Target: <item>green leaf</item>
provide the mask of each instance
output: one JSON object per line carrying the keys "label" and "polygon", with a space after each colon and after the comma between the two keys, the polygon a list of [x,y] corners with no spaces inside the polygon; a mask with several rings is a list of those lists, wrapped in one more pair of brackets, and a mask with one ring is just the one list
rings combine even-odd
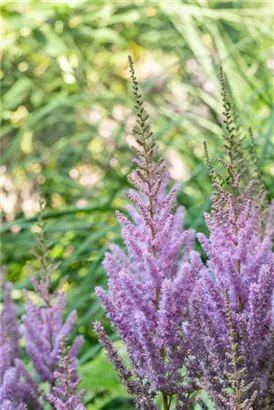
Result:
{"label": "green leaf", "polygon": [[29,92],[33,85],[32,81],[28,78],[27,77],[23,77],[19,79],[18,79],[4,95],[3,98],[3,110],[13,110],[25,100],[29,93]]}
{"label": "green leaf", "polygon": [[38,28],[34,28],[32,31],[33,36],[37,42],[38,42],[39,46],[45,46],[47,42],[47,39],[43,32]]}
{"label": "green leaf", "polygon": [[92,35],[94,41],[101,43],[106,43],[121,44],[123,41],[122,37],[118,34],[118,32],[112,29],[108,28],[100,28],[96,30],[95,29]]}

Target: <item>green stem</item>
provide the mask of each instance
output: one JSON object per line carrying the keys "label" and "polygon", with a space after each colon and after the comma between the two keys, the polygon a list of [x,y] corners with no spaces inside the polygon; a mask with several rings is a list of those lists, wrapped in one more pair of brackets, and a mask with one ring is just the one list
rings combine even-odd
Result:
{"label": "green stem", "polygon": [[162,393],[163,403],[163,409],[165,410],[169,410],[170,408],[168,402],[168,396],[166,394]]}

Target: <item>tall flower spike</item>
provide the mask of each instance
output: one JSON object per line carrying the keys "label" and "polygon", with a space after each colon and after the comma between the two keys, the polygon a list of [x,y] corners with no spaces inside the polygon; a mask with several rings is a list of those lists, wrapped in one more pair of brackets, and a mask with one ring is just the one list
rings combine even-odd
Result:
{"label": "tall flower spike", "polygon": [[[36,264],[31,269],[35,271],[34,275],[29,266],[29,276],[39,300],[34,301],[31,296],[30,292],[25,292],[25,296],[27,301],[25,308],[26,312],[23,316],[23,324],[21,328],[21,332],[26,344],[26,349],[35,369],[37,374],[42,382],[48,382],[51,386],[55,384],[54,372],[58,366],[58,356],[62,338],[68,338],[76,320],[76,312],[72,311],[64,322],[63,317],[66,302],[66,298],[63,291],[52,291],[52,275],[56,270],[58,265],[51,262],[49,258],[50,249],[46,242],[45,235],[45,229],[42,223],[42,215],[44,204],[41,199],[41,213],[39,223],[40,230],[38,234],[37,245],[34,251],[36,259]],[[75,358],[81,346],[82,340],[82,336],[76,338],[71,350]]]}
{"label": "tall flower spike", "polygon": [[118,354],[106,336],[102,327],[97,322],[95,329],[113,365],[131,395],[135,395],[137,409],[158,409],[156,403],[152,405],[154,396],[161,395],[163,410],[170,410],[177,405],[176,409],[188,409],[193,397],[193,392],[196,387],[193,382],[181,374],[181,368],[188,365],[188,343],[184,336],[183,328],[188,317],[189,300],[195,283],[197,273],[202,265],[198,254],[192,251],[194,236],[193,231],[183,231],[184,212],[180,206],[174,214],[173,209],[176,203],[177,186],[167,192],[169,177],[164,162],[156,159],[156,146],[136,77],[132,58],[128,57],[137,113],[137,123],[133,130],[138,146],[133,148],[138,157],[133,161],[137,169],[129,178],[136,190],[129,190],[125,194],[133,204],[129,209],[131,220],[118,212],[117,216],[122,228],[122,234],[127,250],[127,255],[116,246],[111,248],[113,253],[106,253],[104,264],[108,277],[108,294],[101,288],[97,288],[96,292],[106,310],[107,315],[126,347],[131,367],[131,373],[124,367]]}
{"label": "tall flower spike", "polygon": [[[263,410],[271,409],[267,403],[273,403],[273,395],[270,389],[274,364],[272,333],[274,325],[273,321],[274,261],[271,240],[273,229],[269,228],[269,221],[263,235],[261,231],[262,212],[257,206],[253,206],[251,194],[252,182],[243,188],[240,183],[242,163],[238,159],[238,142],[234,137],[230,105],[225,94],[223,73],[221,72],[222,90],[226,131],[224,148],[227,158],[221,161],[225,166],[227,173],[225,177],[218,178],[211,167],[210,172],[213,177],[213,185],[214,189],[211,212],[204,215],[209,231],[208,239],[204,234],[197,234],[198,238],[208,258],[205,268],[201,270],[200,279],[192,298],[191,321],[188,331],[192,341],[192,353],[199,363],[198,370],[202,386],[208,391],[218,410],[230,409],[227,401],[220,400],[229,380],[223,376],[231,374],[231,358],[227,354],[231,349],[231,318],[233,318],[233,342],[243,360],[245,386],[251,386],[249,400],[254,399],[254,407]],[[230,313],[228,318],[227,310],[228,296]],[[227,291],[227,304],[222,296]],[[251,390],[257,391],[256,399]]]}

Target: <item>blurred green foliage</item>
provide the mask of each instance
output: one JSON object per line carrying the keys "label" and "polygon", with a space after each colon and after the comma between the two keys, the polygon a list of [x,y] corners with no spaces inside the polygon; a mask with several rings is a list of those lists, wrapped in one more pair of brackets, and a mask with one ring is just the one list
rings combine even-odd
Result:
{"label": "blurred green foliage", "polygon": [[[81,359],[83,383],[88,390],[89,409],[130,409],[133,405],[126,398],[105,360],[100,356],[95,337],[91,329],[94,318],[100,318],[104,315],[94,295],[94,287],[105,282],[105,275],[101,266],[102,257],[110,242],[120,242],[119,231],[114,214],[115,209],[124,209],[125,201],[122,191],[128,186],[127,177],[131,167],[131,129],[134,122],[133,100],[128,75],[127,54],[134,56],[139,80],[146,96],[147,106],[158,139],[161,154],[170,162],[171,175],[182,184],[177,200],[187,208],[187,225],[199,230],[204,230],[203,212],[209,208],[211,188],[203,156],[202,142],[206,139],[213,163],[220,154],[222,127],[220,90],[218,76],[220,63],[224,67],[238,120],[245,135],[249,126],[253,129],[257,145],[260,168],[271,197],[274,193],[273,141],[272,136],[274,113],[272,105],[274,60],[271,52],[273,45],[273,11],[271,2],[263,1],[110,1],[8,1],[2,0],[3,37],[2,44],[3,59],[1,71],[2,91],[2,234],[3,263],[7,266],[8,278],[16,283],[18,304],[22,301],[21,288],[29,285],[25,277],[24,266],[34,242],[33,232],[38,210],[38,183],[42,184],[47,203],[46,219],[48,236],[52,243],[51,256],[62,262],[56,280],[67,274],[68,310],[75,308],[79,316],[77,331],[84,334],[86,340]],[[101,390],[92,374],[93,370],[100,380]]]}

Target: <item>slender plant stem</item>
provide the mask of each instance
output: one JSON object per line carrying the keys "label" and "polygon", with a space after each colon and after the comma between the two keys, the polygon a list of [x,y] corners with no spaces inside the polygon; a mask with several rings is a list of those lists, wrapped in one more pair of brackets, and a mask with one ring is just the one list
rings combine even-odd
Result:
{"label": "slender plant stem", "polygon": [[163,403],[163,409],[165,410],[169,410],[170,408],[168,401],[168,396],[166,394],[162,393]]}

